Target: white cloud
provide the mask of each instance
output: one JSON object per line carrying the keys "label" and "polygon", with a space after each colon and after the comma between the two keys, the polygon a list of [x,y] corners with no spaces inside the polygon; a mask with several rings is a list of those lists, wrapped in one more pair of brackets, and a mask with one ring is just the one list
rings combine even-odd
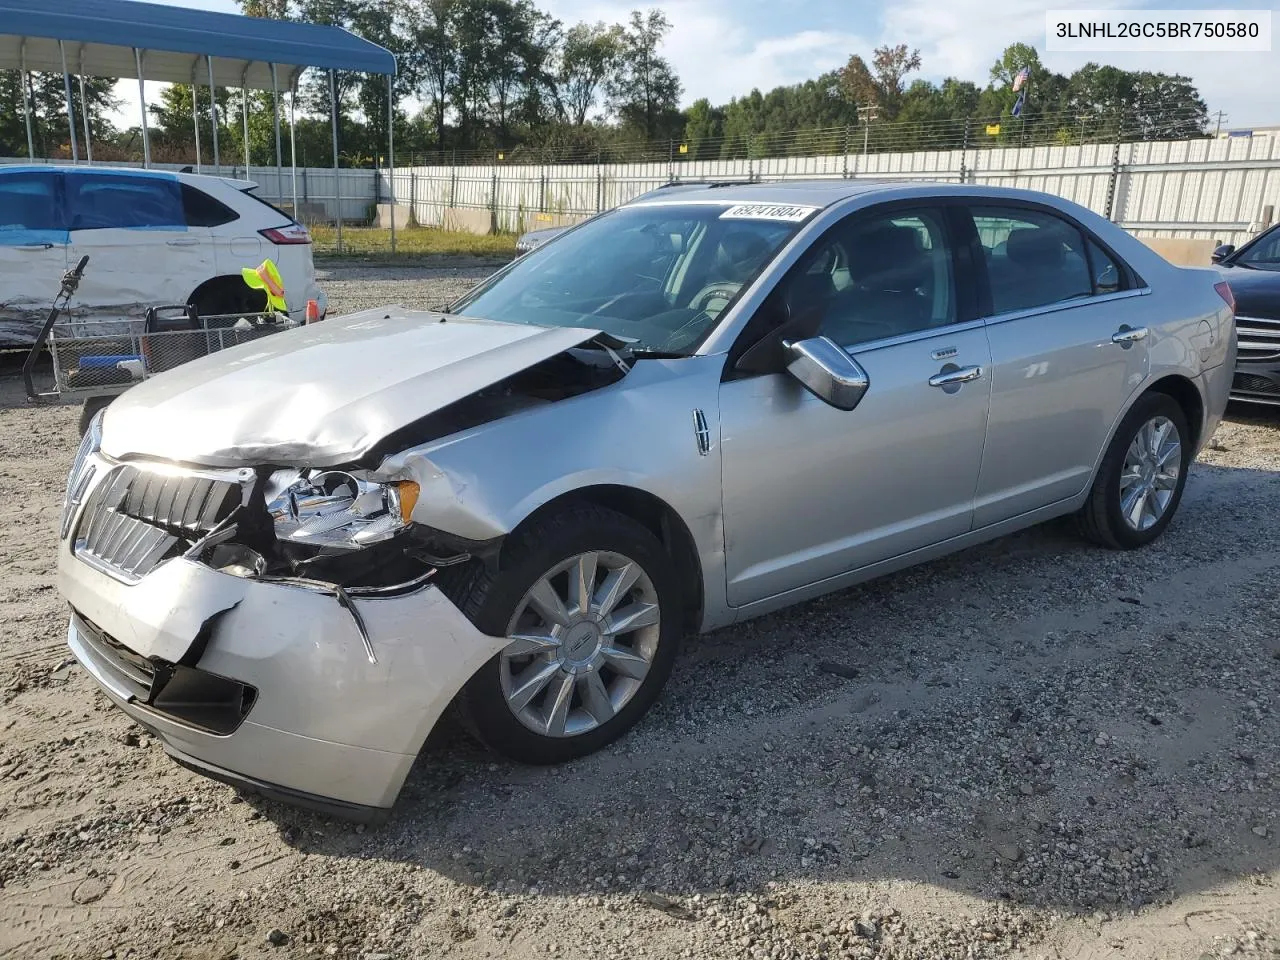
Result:
{"label": "white cloud", "polygon": [[[805,81],[844,64],[852,52],[868,48],[868,40],[855,34],[812,29],[764,34],[758,29],[747,28],[741,7],[730,0],[653,0],[653,4],[632,2],[600,2],[596,0],[551,0],[540,5],[568,25],[582,20],[626,23],[632,10],[657,5],[673,24],[662,51],[672,64],[684,87],[684,105],[704,96],[717,105],[748,94],[755,88],[765,91],[777,86]],[[773,16],[780,16],[781,8],[775,6]]]}
{"label": "white cloud", "polygon": [[1045,52],[1045,9],[1103,9],[1143,7],[1141,0],[1018,0],[895,0],[885,8],[880,42],[904,42],[920,48],[925,72],[932,79],[955,76],[985,85],[991,66],[1009,43],[1022,42],[1036,46],[1047,69],[1068,74],[1091,60],[1130,70],[1148,70],[1190,75],[1212,111],[1225,110],[1232,127],[1280,123],[1274,91],[1280,88],[1280,58],[1274,53],[1229,54],[1225,53],[1116,53],[1089,55]]}
{"label": "white cloud", "polygon": [[[1190,74],[1212,111],[1225,110],[1232,127],[1280,123],[1274,90],[1280,89],[1280,57],[1276,53],[1112,54],[1093,56],[1044,52],[1046,9],[1097,9],[1176,4],[1182,0],[991,0],[879,0],[854,6],[855,15],[844,14],[846,0],[835,0],[836,9],[823,0],[794,4],[776,0],[767,7],[738,0],[538,0],[538,6],[568,24],[584,21],[626,22],[632,9],[662,8],[673,25],[663,49],[684,85],[683,105],[705,96],[717,105],[759,90],[810,79],[842,65],[853,52],[866,55],[880,43],[906,43],[921,50],[925,76],[936,81],[951,75],[985,85],[992,64],[1009,43],[1026,42],[1040,48],[1045,66],[1067,74],[1092,58],[1126,68]],[[127,101],[118,122],[137,123],[137,83],[125,81],[117,91]],[[867,24],[861,32],[819,29],[834,17],[837,23]],[[236,10],[233,0],[194,0],[202,8]],[[1267,5],[1264,0],[1232,0],[1241,6]],[[148,84],[148,98],[157,96],[159,84]]]}

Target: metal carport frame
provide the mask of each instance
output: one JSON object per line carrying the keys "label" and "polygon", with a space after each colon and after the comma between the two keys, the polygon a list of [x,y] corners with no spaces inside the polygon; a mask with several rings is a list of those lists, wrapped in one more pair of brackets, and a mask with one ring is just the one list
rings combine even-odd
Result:
{"label": "metal carport frame", "polygon": [[[76,127],[66,55],[68,45],[74,45],[80,75],[138,79],[141,97],[144,167],[151,164],[144,81],[192,84],[194,121],[199,60],[205,61],[213,123],[214,167],[220,169],[215,86],[240,87],[247,97],[249,90],[272,90],[278,185],[283,183],[282,150],[279,116],[280,80],[290,92],[291,130],[299,76],[306,68],[321,68],[332,74],[338,70],[387,75],[391,117],[396,61],[388,50],[337,27],[266,19],[127,0],[78,0],[53,4],[46,0],[0,0],[0,68],[21,70],[24,93],[28,89],[29,70],[63,74],[73,163],[79,161]],[[335,149],[333,159],[339,237],[342,220],[335,103],[332,116]],[[388,165],[391,202],[394,208],[394,136],[388,124]],[[30,158],[35,160],[28,101],[24,95]],[[291,149],[294,184],[294,213],[297,217],[296,156]],[[395,250],[395,215],[391,216],[391,246]],[[84,120],[87,151],[91,151],[87,116]]]}

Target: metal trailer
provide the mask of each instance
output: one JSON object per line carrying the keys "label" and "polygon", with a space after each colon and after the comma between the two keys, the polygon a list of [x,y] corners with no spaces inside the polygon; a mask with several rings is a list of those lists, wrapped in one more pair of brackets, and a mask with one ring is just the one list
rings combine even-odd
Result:
{"label": "metal trailer", "polygon": [[[141,320],[75,321],[65,317],[66,305],[77,286],[88,260],[87,256],[64,276],[62,288],[24,364],[23,372],[28,400],[84,400],[80,424],[82,434],[94,415],[118,395],[144,379],[197,358],[300,325],[285,314],[271,312],[209,316],[200,316],[192,305],[152,306]],[[51,391],[38,391],[33,384],[33,369],[41,351],[46,345],[52,358],[54,385]]]}

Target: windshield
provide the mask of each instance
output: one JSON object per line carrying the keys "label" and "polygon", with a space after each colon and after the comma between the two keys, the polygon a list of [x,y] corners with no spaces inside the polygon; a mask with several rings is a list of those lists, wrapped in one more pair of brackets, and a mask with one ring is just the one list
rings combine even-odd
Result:
{"label": "windshield", "polygon": [[633,344],[632,350],[686,355],[692,351],[745,286],[749,284],[817,208],[728,202],[638,205],[614,210],[525,255],[507,270],[454,304],[450,311],[482,319],[544,326],[596,328]]}
{"label": "windshield", "polygon": [[1280,271],[1280,227],[1271,231],[1270,235],[1265,235],[1241,254],[1235,261],[1236,264],[1265,270]]}

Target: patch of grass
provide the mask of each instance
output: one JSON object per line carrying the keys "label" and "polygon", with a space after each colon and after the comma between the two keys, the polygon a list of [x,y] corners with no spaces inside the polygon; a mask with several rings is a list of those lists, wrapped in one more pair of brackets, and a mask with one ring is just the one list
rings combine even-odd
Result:
{"label": "patch of grass", "polygon": [[[478,235],[417,226],[396,231],[396,258],[433,255],[509,258],[514,256],[516,236],[509,234]],[[317,225],[309,227],[313,240],[313,250],[317,257],[335,256],[352,257],[391,257],[390,230],[373,227],[343,226],[343,251],[338,251],[336,227],[329,225]]]}

